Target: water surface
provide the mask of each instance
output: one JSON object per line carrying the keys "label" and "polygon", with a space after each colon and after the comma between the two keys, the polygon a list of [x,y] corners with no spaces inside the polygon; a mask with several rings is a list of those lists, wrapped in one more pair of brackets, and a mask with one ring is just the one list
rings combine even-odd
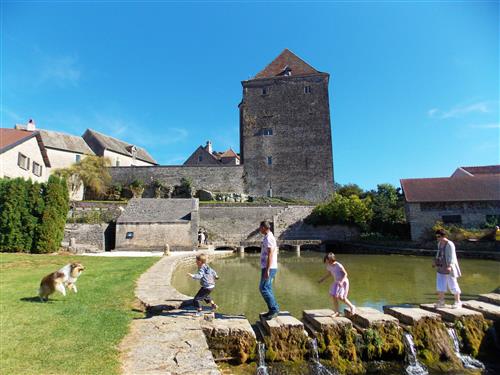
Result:
{"label": "water surface", "polygon": [[[357,306],[369,306],[382,310],[383,305],[428,303],[435,301],[435,271],[432,267],[432,257],[424,257],[405,255],[385,255],[339,254],[338,259],[345,267],[349,275],[350,285],[349,299]],[[321,284],[317,282],[326,272],[322,259],[322,254],[314,252],[303,252],[299,258],[294,254],[281,251],[279,255],[279,268],[275,283],[275,293],[281,310],[287,310],[300,319],[303,310],[308,309],[331,308],[331,302],[328,292],[332,279],[327,280]],[[251,322],[257,320],[259,313],[268,310],[258,290],[260,271],[259,254],[245,254],[244,259],[237,256],[215,260],[210,264],[219,274],[220,278],[212,295],[222,313],[235,314],[245,314]],[[458,280],[465,299],[474,297],[478,294],[489,292],[500,286],[500,261],[461,259],[460,264],[463,276]],[[172,283],[182,293],[193,296],[199,288],[198,282],[188,277],[185,272],[194,272],[197,268],[193,261],[193,266],[181,266],[174,272]]]}

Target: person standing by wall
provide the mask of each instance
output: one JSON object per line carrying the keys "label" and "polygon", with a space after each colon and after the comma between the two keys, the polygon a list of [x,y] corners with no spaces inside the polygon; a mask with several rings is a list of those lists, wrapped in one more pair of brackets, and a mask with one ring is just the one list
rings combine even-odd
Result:
{"label": "person standing by wall", "polygon": [[267,221],[262,221],[259,228],[260,233],[264,235],[261,246],[261,254],[260,258],[261,264],[261,276],[259,288],[260,292],[268,307],[268,312],[263,315],[266,320],[271,320],[277,316],[279,312],[279,306],[275,298],[273,290],[273,281],[276,275],[278,266],[278,249],[276,240],[271,230],[271,224]]}
{"label": "person standing by wall", "polygon": [[458,308],[462,306],[460,298],[461,291],[456,278],[461,277],[461,273],[456,254],[454,243],[446,238],[447,234],[444,230],[440,229],[435,232],[438,243],[438,249],[433,266],[437,268],[437,275],[436,286],[439,300],[435,306],[438,307],[445,307],[445,294],[448,289],[454,295],[455,301],[451,308]]}

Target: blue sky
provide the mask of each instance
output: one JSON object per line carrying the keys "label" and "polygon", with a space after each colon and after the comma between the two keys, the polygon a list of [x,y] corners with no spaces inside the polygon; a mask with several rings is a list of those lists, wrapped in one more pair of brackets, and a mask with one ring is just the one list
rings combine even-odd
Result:
{"label": "blue sky", "polygon": [[500,135],[499,104],[499,1],[415,2],[146,2],[3,2],[2,6],[1,59],[1,127],[9,127],[33,117],[39,127],[79,134],[91,128],[145,147],[161,164],[181,164],[199,144],[211,139],[216,150],[239,149],[238,108],[242,90],[240,82],[253,76],[285,48],[289,48],[317,69],[331,74],[330,88],[335,180],[341,183],[354,182],[365,188],[373,188],[379,183],[388,182],[399,185],[399,178],[448,176],[459,165],[499,164]]}

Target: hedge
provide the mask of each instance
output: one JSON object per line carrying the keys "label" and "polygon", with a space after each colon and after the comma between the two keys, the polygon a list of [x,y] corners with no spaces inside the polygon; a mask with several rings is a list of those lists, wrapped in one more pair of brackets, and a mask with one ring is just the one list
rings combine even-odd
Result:
{"label": "hedge", "polygon": [[57,251],[63,238],[66,219],[69,208],[69,199],[65,181],[51,175],[48,182],[42,184],[19,178],[13,179],[0,179],[0,251],[7,252],[22,252],[45,253]]}

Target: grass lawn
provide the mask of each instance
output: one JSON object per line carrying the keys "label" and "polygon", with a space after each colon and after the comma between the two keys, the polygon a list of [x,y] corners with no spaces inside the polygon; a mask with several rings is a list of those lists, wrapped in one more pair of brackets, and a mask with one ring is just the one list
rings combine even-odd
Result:
{"label": "grass lawn", "polygon": [[[110,258],[58,255],[3,254],[0,258],[0,374],[119,374],[119,357],[118,344],[128,331],[128,326],[132,319],[144,316],[141,312],[133,311],[135,280],[159,258]],[[78,293],[68,292],[66,298],[56,291],[47,303],[41,303],[37,296],[39,283],[43,276],[58,269],[71,261],[78,261],[87,268],[77,281]]]}

